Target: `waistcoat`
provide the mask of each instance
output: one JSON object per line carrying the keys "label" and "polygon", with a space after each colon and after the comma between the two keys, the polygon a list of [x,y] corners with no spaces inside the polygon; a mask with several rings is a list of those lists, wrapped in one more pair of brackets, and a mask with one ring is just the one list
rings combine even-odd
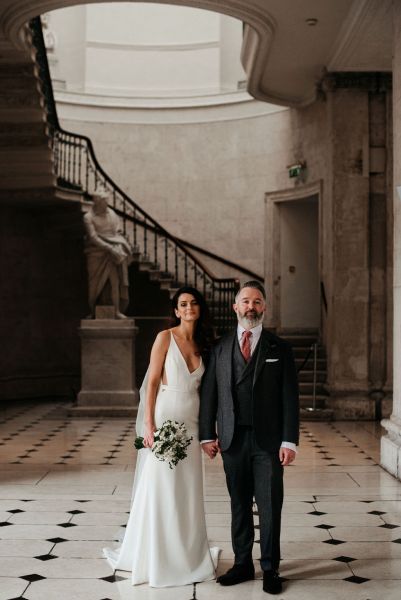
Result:
{"label": "waistcoat", "polygon": [[260,341],[255,348],[249,363],[246,362],[242,354],[237,336],[236,336],[233,347],[232,362],[233,386],[232,385],[234,399],[235,421],[236,425],[243,426],[253,426],[252,405],[252,395],[253,381]]}

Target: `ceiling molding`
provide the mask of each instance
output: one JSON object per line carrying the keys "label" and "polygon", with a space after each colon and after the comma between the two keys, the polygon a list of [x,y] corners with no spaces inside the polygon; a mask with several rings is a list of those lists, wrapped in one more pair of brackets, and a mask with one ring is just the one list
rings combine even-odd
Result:
{"label": "ceiling molding", "polygon": [[[355,0],[345,20],[335,41],[331,55],[327,63],[327,71],[334,71],[363,70],[361,65],[355,57],[355,51],[358,46],[361,39],[366,31],[371,30],[373,24],[378,22],[380,18],[383,19],[388,11],[392,11],[392,0],[382,0],[378,3],[377,0]],[[389,70],[382,56],[377,56],[378,62],[375,66],[372,65],[369,70]]]}
{"label": "ceiling molding", "polygon": [[[301,106],[309,102],[311,98],[295,99],[281,98],[263,88],[261,82],[272,44],[274,39],[275,23],[273,18],[265,8],[260,8],[255,2],[236,0],[158,0],[162,4],[168,4],[202,9],[224,14],[238,19],[248,25],[248,30],[247,40],[244,40],[245,48],[242,54],[244,67],[248,77],[248,91],[254,98],[266,102],[271,102],[283,105]],[[26,44],[22,33],[24,24],[33,17],[57,9],[76,5],[83,3],[76,0],[3,0],[3,9],[0,13],[1,25],[5,36],[21,48]],[[86,4],[95,3],[99,0],[85,0]],[[145,2],[154,2],[154,0],[141,0]]]}
{"label": "ceiling molding", "polygon": [[[316,99],[317,83],[325,66],[330,71],[391,70],[389,46],[392,37],[390,15],[393,0],[341,0],[341,14],[335,0],[305,0],[299,5],[296,19],[290,20],[292,0],[157,0],[159,4],[182,6],[208,10],[237,18],[245,24],[241,59],[247,75],[248,92],[257,100],[292,107],[304,107]],[[100,0],[0,0],[0,24],[4,37],[22,49],[26,47],[24,36],[24,24],[32,17],[60,8],[82,4],[95,4]],[[298,27],[314,8],[321,11],[329,37],[323,53],[319,56],[319,45],[315,48],[310,41],[311,37]],[[293,51],[295,58],[297,50],[306,58],[299,66],[299,76],[292,82],[290,65],[291,57],[289,51]],[[288,31],[295,32],[294,38],[285,33],[288,19],[290,21]],[[130,0],[136,2],[156,3],[155,0]],[[330,19],[336,16],[335,26],[330,27]],[[280,52],[285,49],[284,65]],[[302,53],[304,43],[308,52]],[[331,38],[337,40],[331,45]],[[113,3],[119,0],[108,0]]]}
{"label": "ceiling molding", "polygon": [[86,47],[90,48],[116,51],[148,52],[147,51],[153,52],[157,51],[164,52],[195,51],[217,49],[221,46],[219,41],[203,41],[188,43],[170,44],[134,44],[95,40],[90,40],[86,42]]}

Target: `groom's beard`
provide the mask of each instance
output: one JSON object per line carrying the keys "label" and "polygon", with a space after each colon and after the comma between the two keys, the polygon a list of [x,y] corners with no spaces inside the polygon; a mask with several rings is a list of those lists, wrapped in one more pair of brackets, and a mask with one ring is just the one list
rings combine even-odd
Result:
{"label": "groom's beard", "polygon": [[246,329],[254,328],[263,322],[264,316],[264,312],[258,314],[255,310],[249,310],[244,313],[238,311],[237,315],[238,321],[241,326]]}

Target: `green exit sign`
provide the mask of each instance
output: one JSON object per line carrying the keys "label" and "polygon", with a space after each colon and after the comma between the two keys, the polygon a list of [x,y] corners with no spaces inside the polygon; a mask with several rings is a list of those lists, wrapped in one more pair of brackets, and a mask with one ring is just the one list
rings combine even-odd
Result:
{"label": "green exit sign", "polygon": [[305,168],[305,164],[303,163],[297,163],[299,164],[295,164],[288,167],[289,176],[290,178],[299,177],[302,172]]}

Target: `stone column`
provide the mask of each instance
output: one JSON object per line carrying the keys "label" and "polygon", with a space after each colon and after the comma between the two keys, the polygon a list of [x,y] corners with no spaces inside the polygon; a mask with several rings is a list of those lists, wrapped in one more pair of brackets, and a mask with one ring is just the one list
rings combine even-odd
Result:
{"label": "stone column", "polygon": [[85,415],[135,416],[138,405],[138,391],[136,387],[135,366],[135,338],[137,330],[133,319],[119,320],[97,318],[93,320],[82,320],[80,329],[81,343],[81,390],[78,395],[78,406],[71,411],[75,415]]}
{"label": "stone column", "polygon": [[369,395],[369,363],[368,359],[369,335],[369,175],[367,155],[369,144],[369,117],[368,86],[360,77],[336,74],[331,77],[331,89],[328,95],[328,106],[332,135],[331,191],[332,195],[332,250],[331,292],[328,315],[328,351],[330,360],[328,366],[328,381],[330,389],[330,408],[334,409],[337,418],[375,418]]}
{"label": "stone column", "polygon": [[391,79],[388,74],[367,73],[332,73],[326,78],[328,112],[331,134],[331,176],[326,182],[326,189],[331,188],[332,205],[326,204],[326,225],[331,222],[331,264],[329,294],[327,349],[329,358],[328,381],[330,392],[330,408],[334,409],[336,418],[371,419],[380,418],[383,399],[387,393],[387,374],[386,353],[387,339],[386,316],[390,308],[388,302],[386,251],[387,228],[391,222],[387,207],[393,203],[388,198],[388,179],[391,161],[385,160],[388,146],[388,110],[387,101],[391,88]]}
{"label": "stone column", "polygon": [[393,409],[391,417],[381,422],[387,432],[381,439],[381,465],[392,474],[401,479],[401,347],[401,3],[393,1],[393,37],[393,135],[394,177],[394,257],[393,298],[394,303],[393,348],[394,353],[393,364]]}

